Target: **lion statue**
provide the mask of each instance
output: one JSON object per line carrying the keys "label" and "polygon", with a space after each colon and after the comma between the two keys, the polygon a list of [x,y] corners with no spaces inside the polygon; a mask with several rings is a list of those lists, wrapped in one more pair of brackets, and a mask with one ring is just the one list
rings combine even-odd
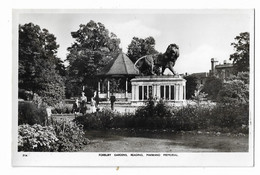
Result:
{"label": "lion statue", "polygon": [[[175,76],[176,74],[176,73],[173,68],[177,59],[179,56],[179,49],[178,45],[174,44],[170,44],[167,48],[165,53],[162,54],[162,53],[151,55],[147,55],[140,58],[136,61],[134,65],[135,69],[136,69],[143,74],[144,74],[141,70],[145,68],[150,70],[147,72],[146,70],[145,74],[155,75],[155,74],[159,75],[163,75],[164,72],[166,68],[170,68],[169,69]],[[160,72],[159,69],[161,66],[162,70]]]}

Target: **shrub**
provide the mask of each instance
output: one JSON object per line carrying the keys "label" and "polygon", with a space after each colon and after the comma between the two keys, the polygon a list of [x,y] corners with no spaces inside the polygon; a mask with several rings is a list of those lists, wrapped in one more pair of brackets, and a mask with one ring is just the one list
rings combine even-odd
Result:
{"label": "shrub", "polygon": [[51,122],[55,132],[58,139],[57,146],[57,151],[62,152],[76,151],[80,150],[83,146],[89,143],[89,141],[85,136],[85,132],[83,131],[83,127],[82,125],[78,125],[75,123],[71,121],[63,120],[65,121],[56,121],[52,120]]}
{"label": "shrub", "polygon": [[151,100],[146,104],[148,105],[140,107],[139,107],[136,112],[135,114],[129,113],[121,114],[117,112],[112,111],[109,109],[104,109],[101,111],[94,114],[87,114],[83,116],[79,116],[74,120],[76,123],[84,125],[84,129],[98,129],[121,128],[151,128],[149,129],[164,128],[169,127],[168,124],[168,118],[172,116],[171,110],[170,109],[165,103],[161,101],[156,104]]}
{"label": "shrub", "polygon": [[82,116],[79,116],[75,119],[73,120],[78,124],[82,124],[84,127],[84,129],[104,129],[113,128],[113,127],[117,128],[120,126],[125,127],[124,122],[123,120],[127,117],[124,117],[124,119],[122,119],[123,115],[117,112],[115,112],[109,109],[104,108],[103,110],[95,113],[89,113]]}
{"label": "shrub", "polygon": [[47,113],[45,108],[44,107],[40,107],[38,108],[36,104],[29,102],[19,102],[18,109],[18,123],[19,125],[24,124],[30,124],[28,125],[39,124],[44,125],[45,121],[47,118]]}
{"label": "shrub", "polygon": [[106,109],[103,110],[94,114],[87,114],[83,116],[79,116],[74,120],[76,123],[84,125],[84,129],[99,129],[122,128],[131,128],[154,129],[169,129],[177,131],[206,130],[211,131],[234,132],[239,132],[248,133],[248,126],[249,114],[248,105],[242,104],[238,105],[230,104],[229,106],[221,104],[209,103],[200,103],[188,104],[179,108],[167,106],[162,100],[156,104],[152,102],[148,102],[146,106],[142,106],[137,109],[135,114],[128,113],[122,114]]}
{"label": "shrub", "polygon": [[210,123],[209,118],[213,107],[208,104],[206,105],[200,105],[196,104],[194,105],[188,104],[188,105],[183,107],[176,111],[175,112],[175,130],[190,130],[205,129],[208,125],[209,127]]}
{"label": "shrub", "polygon": [[244,83],[242,80],[231,80],[233,81],[229,81],[225,82],[223,88],[219,91],[218,96],[218,101],[221,103],[230,104],[228,103],[243,104],[248,104],[249,100],[249,85]]}
{"label": "shrub", "polygon": [[[249,131],[244,128],[248,128],[249,120],[249,106],[246,104],[236,104],[232,103],[234,104],[219,104],[213,109],[211,117],[211,125],[215,124],[214,125],[220,128],[228,128],[229,130],[229,132],[241,132],[246,133]],[[245,126],[247,127],[242,127]]]}
{"label": "shrub", "polygon": [[57,144],[58,139],[55,134],[55,132],[52,126],[46,126],[44,127],[38,124],[35,124],[31,126],[27,124],[23,124],[18,126],[18,151],[33,151],[37,152],[41,151],[45,151],[49,152],[58,150],[57,149]]}
{"label": "shrub", "polygon": [[54,105],[54,109],[53,107],[52,112],[54,114],[65,114],[65,113],[67,114],[72,112],[73,104],[66,104],[65,102],[61,102],[59,103]]}
{"label": "shrub", "polygon": [[18,151],[31,151],[38,152],[42,151],[51,152],[55,151],[62,152],[79,151],[84,145],[89,143],[89,140],[85,137],[85,133],[82,126],[77,126],[74,122],[64,121],[59,122],[57,121],[52,121],[52,124],[49,126],[42,126],[38,124],[31,126],[27,124],[25,125],[19,125],[18,142]]}

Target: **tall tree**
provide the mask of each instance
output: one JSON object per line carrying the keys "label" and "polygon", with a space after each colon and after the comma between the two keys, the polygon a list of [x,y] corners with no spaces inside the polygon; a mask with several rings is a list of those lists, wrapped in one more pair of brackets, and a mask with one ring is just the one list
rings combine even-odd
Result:
{"label": "tall tree", "polygon": [[[37,94],[49,98],[47,103],[49,104],[57,102],[56,100],[62,99],[64,92],[64,84],[61,75],[64,67],[61,60],[57,56],[57,50],[59,46],[56,42],[56,38],[53,34],[49,33],[47,29],[43,29],[41,30],[40,26],[36,25],[32,23],[27,23],[29,24],[19,25],[19,85],[19,89],[23,89]],[[55,88],[52,90],[46,86],[50,86],[61,87],[57,92]],[[54,101],[51,100],[54,96]]]}
{"label": "tall tree", "polygon": [[235,70],[236,73],[241,72],[249,71],[249,52],[250,40],[250,36],[248,32],[243,32],[245,33],[240,33],[240,35],[235,37],[235,42],[234,42],[230,44],[234,47],[235,53],[231,54],[230,56],[230,60],[233,60],[233,62]]}
{"label": "tall tree", "polygon": [[70,33],[75,40],[71,47],[68,48],[69,53],[67,57],[67,61],[69,62],[68,70],[67,83],[66,81],[67,94],[68,96],[75,95],[79,95],[81,90],[82,90],[82,86],[86,86],[86,91],[93,90],[96,86],[97,81],[96,76],[99,71],[115,56],[119,53],[120,49],[119,47],[120,41],[115,34],[109,32],[102,23],[97,23],[92,20],[86,24],[81,24],[78,30]]}
{"label": "tall tree", "polygon": [[223,85],[223,81],[219,78],[212,76],[207,78],[203,88],[202,91],[202,92],[206,92],[204,93],[208,94],[208,98],[214,101],[216,101],[217,97],[218,94],[221,89],[222,89]]}
{"label": "tall tree", "polygon": [[154,49],[155,45],[155,39],[151,36],[144,39],[136,37],[133,37],[132,41],[131,42],[128,47],[128,49],[127,56],[134,62],[141,57],[146,55],[155,54],[159,52]]}

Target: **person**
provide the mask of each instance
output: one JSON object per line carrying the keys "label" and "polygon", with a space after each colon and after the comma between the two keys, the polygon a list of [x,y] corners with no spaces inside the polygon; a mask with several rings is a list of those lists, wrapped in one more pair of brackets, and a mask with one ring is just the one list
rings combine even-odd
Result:
{"label": "person", "polygon": [[111,110],[114,110],[114,104],[116,100],[116,98],[113,94],[113,92],[111,96],[110,95],[111,106]]}
{"label": "person", "polygon": [[95,102],[94,97],[92,97],[91,100],[90,104],[91,102],[91,112],[94,113],[96,112],[96,100]]}
{"label": "person", "polygon": [[73,104],[73,109],[72,110],[74,111],[72,111],[76,116],[79,112],[79,107],[80,109],[79,102],[78,98],[76,98],[74,103]]}
{"label": "person", "polygon": [[82,92],[81,101],[80,112],[84,115],[86,113],[86,109],[87,97],[86,97],[84,92]]}
{"label": "person", "polygon": [[95,103],[96,111],[99,111],[99,101],[100,101],[98,93],[95,91],[94,94],[95,99],[94,97]]}
{"label": "person", "polygon": [[81,101],[87,102],[87,97],[86,97],[84,92],[82,92]]}

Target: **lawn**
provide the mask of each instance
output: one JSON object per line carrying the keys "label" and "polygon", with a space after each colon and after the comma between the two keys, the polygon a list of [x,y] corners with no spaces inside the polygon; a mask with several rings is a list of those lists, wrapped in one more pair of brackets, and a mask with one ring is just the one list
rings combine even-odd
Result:
{"label": "lawn", "polygon": [[112,130],[108,131],[87,131],[86,133],[87,137],[91,140],[91,143],[85,146],[81,151],[88,152],[248,152],[248,135],[241,134],[241,135],[228,134],[224,134],[211,132],[179,132],[179,133],[167,131],[149,131],[141,130],[143,131],[129,130]]}

